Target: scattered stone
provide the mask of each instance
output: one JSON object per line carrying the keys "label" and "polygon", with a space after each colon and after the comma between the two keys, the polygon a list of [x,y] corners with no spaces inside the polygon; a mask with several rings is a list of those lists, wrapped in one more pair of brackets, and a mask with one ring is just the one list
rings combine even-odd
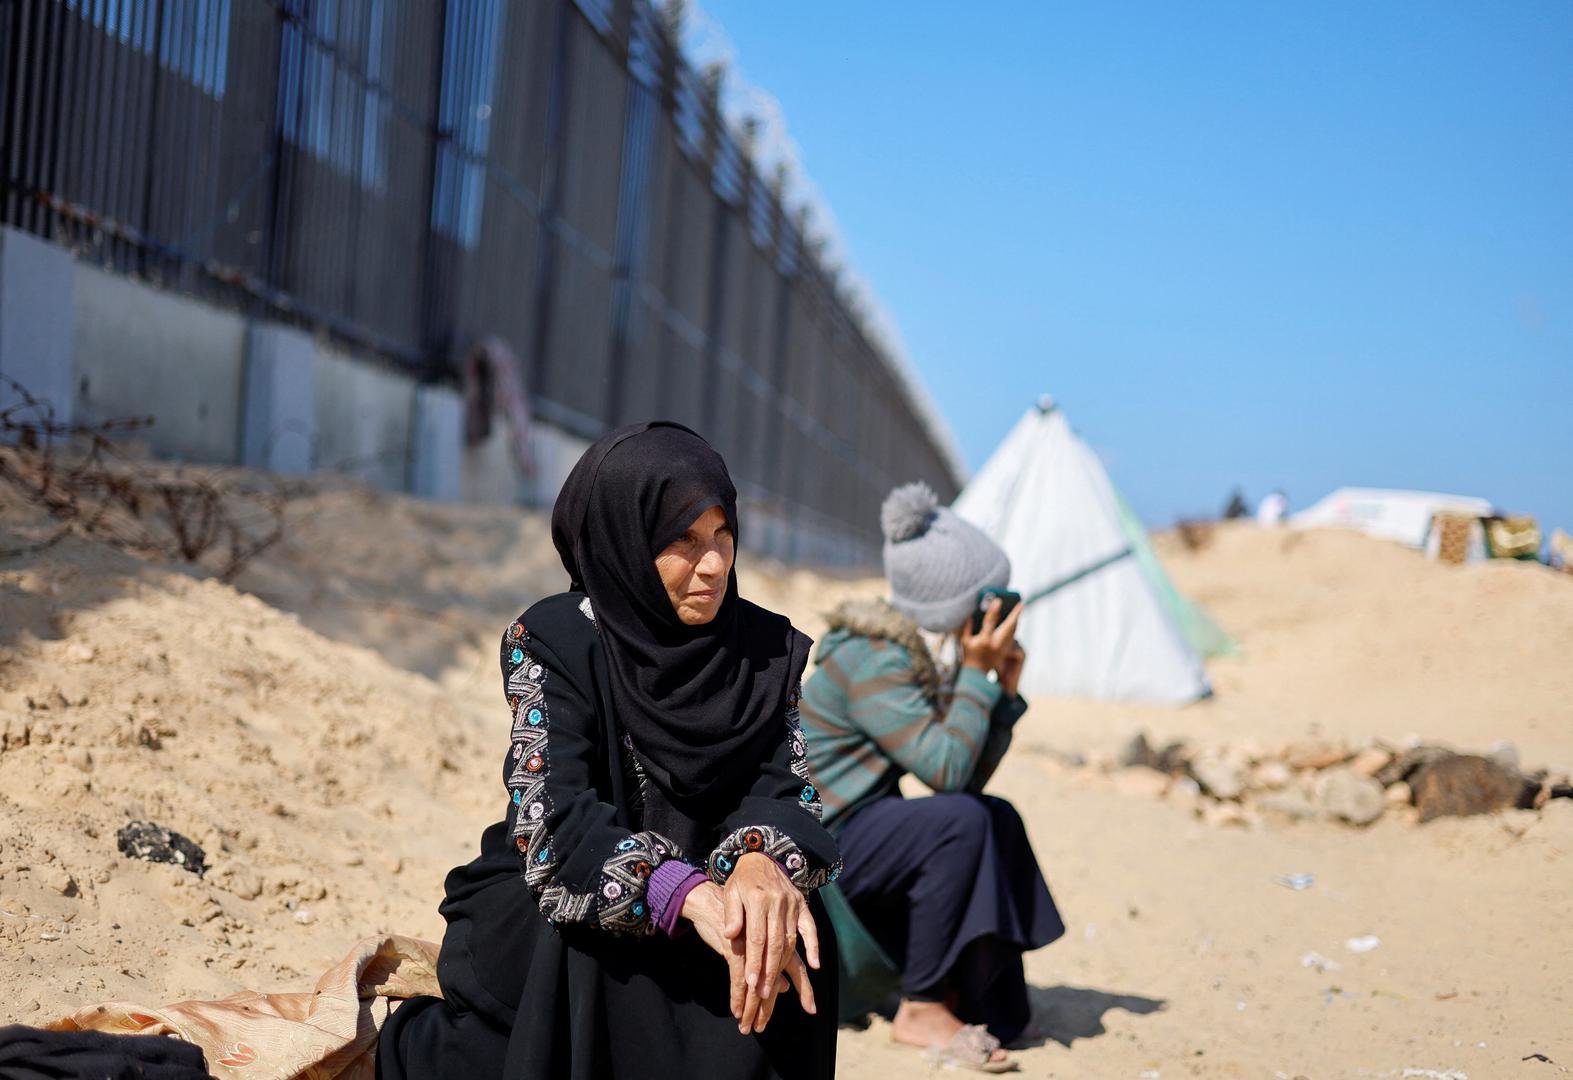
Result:
{"label": "scattered stone", "polygon": [[1126,767],[1113,774],[1112,778],[1117,790],[1124,795],[1148,798],[1161,798],[1165,793],[1169,785],[1169,778],[1164,774],[1145,767]]}
{"label": "scattered stone", "polygon": [[303,908],[299,908],[293,914],[293,918],[295,922],[301,925],[309,925],[315,921],[315,916],[309,909]]}
{"label": "scattered stone", "polygon": [[1410,806],[1413,802],[1412,788],[1406,781],[1397,781],[1385,789],[1385,798],[1390,806]]}
{"label": "scattered stone", "polygon": [[1288,766],[1279,761],[1265,761],[1255,766],[1251,773],[1250,784],[1252,788],[1260,790],[1278,790],[1284,788],[1292,781],[1294,774]]}
{"label": "scattered stone", "polygon": [[1266,748],[1260,740],[1252,736],[1247,736],[1235,745],[1235,750],[1249,763],[1255,763],[1263,761],[1270,757]]}
{"label": "scattered stone", "polygon": [[1383,769],[1392,762],[1394,755],[1388,750],[1378,747],[1369,747],[1356,754],[1349,764],[1350,769],[1359,775],[1373,778]]}
{"label": "scattered stone", "polygon": [[1193,761],[1190,766],[1191,774],[1204,790],[1219,799],[1230,800],[1238,798],[1245,790],[1245,770],[1239,763],[1215,756],[1207,756]]}
{"label": "scattered stone", "polygon": [[1183,811],[1194,814],[1202,801],[1201,786],[1189,776],[1182,776],[1175,779],[1169,788],[1165,798],[1173,806]]}
{"label": "scattered stone", "polygon": [[1516,806],[1532,806],[1540,785],[1523,778],[1515,769],[1509,769],[1489,758],[1472,755],[1454,755],[1433,762],[1421,768],[1411,781],[1421,823],[1443,816],[1464,816],[1491,812]]}
{"label": "scattered stone", "polygon": [[1519,771],[1521,768],[1519,751],[1511,741],[1499,740],[1492,744],[1488,750],[1488,756],[1494,761],[1508,769]]}
{"label": "scattered stone", "polygon": [[1250,823],[1243,807],[1234,802],[1210,802],[1203,807],[1202,819],[1205,824],[1215,827],[1231,826],[1245,826]]}
{"label": "scattered stone", "polygon": [[33,872],[36,879],[42,884],[67,897],[73,897],[78,895],[78,884],[70,874],[57,864],[50,864],[40,867],[36,867]]}
{"label": "scattered stone", "polygon": [[1336,769],[1322,774],[1317,785],[1317,800],[1326,816],[1344,820],[1354,825],[1367,825],[1379,818],[1387,806],[1383,787],[1373,779],[1358,774],[1349,769]]}
{"label": "scattered stone", "polygon": [[1255,805],[1262,811],[1281,815],[1293,820],[1301,820],[1316,817],[1318,813],[1316,805],[1305,795],[1297,791],[1290,790],[1273,793],[1262,798]]}
{"label": "scattered stone", "polygon": [[185,836],[147,821],[132,821],[120,829],[117,835],[118,848],[126,856],[159,863],[167,863],[179,866],[201,877],[207,870],[206,856],[202,849]]}
{"label": "scattered stone", "polygon": [[264,889],[264,883],[262,877],[248,871],[231,869],[225,872],[216,883],[221,888],[235,896],[247,900],[254,899],[261,895]]}
{"label": "scattered stone", "polygon": [[91,645],[81,641],[73,641],[65,648],[65,658],[72,663],[85,663],[93,661],[96,656],[96,651]]}
{"label": "scattered stone", "polygon": [[1319,770],[1329,768],[1346,760],[1349,755],[1342,746],[1325,740],[1317,739],[1291,743],[1285,748],[1284,760],[1292,768],[1297,770],[1308,769]]}

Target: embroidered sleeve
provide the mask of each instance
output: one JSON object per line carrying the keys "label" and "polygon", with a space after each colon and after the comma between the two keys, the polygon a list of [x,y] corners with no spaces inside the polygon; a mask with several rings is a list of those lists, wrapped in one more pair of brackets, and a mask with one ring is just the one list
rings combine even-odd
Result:
{"label": "embroidered sleeve", "polygon": [[784,738],[774,757],[765,767],[751,794],[724,825],[724,837],[706,862],[710,879],[723,886],[742,855],[754,852],[770,855],[783,869],[796,887],[807,894],[838,878],[842,865],[836,845],[820,823],[823,806],[807,765],[807,749],[799,714],[800,689],[794,689],[785,708]]}
{"label": "embroidered sleeve", "polygon": [[615,826],[615,809],[600,800],[591,779],[595,744],[586,733],[595,729],[595,718],[584,696],[552,667],[543,644],[535,641],[521,619],[504,631],[501,657],[507,698],[514,718],[505,774],[510,799],[507,826],[520,857],[523,875],[543,914],[554,924],[586,924],[612,932],[643,935],[655,932],[647,892],[649,877],[662,862],[683,857],[675,842],[653,831],[633,832]]}
{"label": "embroidered sleeve", "polygon": [[742,855],[754,852],[768,855],[780,865],[797,888],[807,895],[839,877],[841,866],[839,858],[832,866],[816,866],[807,858],[794,840],[781,830],[768,825],[744,826],[730,833],[712,853],[707,867],[710,878],[718,884],[725,884]]}

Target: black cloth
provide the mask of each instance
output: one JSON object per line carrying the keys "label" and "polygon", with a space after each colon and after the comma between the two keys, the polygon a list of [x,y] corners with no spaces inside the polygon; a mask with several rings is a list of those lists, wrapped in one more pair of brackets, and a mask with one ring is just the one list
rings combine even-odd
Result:
{"label": "black cloth", "polygon": [[568,477],[554,507],[551,535],[574,588],[590,596],[603,639],[613,704],[654,781],[676,802],[704,798],[729,772],[760,758],[773,742],[779,718],[804,669],[812,642],[785,618],[740,598],[734,569],[718,613],[708,624],[688,626],[677,617],[654,563],[655,557],[709,509],[720,507],[737,540],[736,491],[721,457],[700,436],[680,425],[658,422],[627,426],[602,437],[585,452]]}
{"label": "black cloth", "polygon": [[17,1025],[0,1027],[0,1080],[209,1080],[201,1048],[168,1036],[141,1035],[114,1035],[90,1031],[60,1032]]}
{"label": "black cloth", "polygon": [[[703,1075],[704,1080],[754,1080],[767,1077],[826,1078],[833,1076],[836,1032],[836,957],[833,935],[816,896],[810,901],[822,943],[822,968],[812,975],[819,1014],[805,1015],[793,996],[782,995],[766,1033],[741,1036],[729,1011],[727,966],[691,931],[677,938],[610,933],[592,921],[550,923],[541,912],[539,891],[525,882],[514,838],[519,808],[510,802],[506,819],[483,833],[479,857],[448,874],[441,911],[448,924],[437,967],[444,999],[418,998],[400,1007],[386,1023],[379,1041],[378,1076],[384,1080],[460,1077],[542,1080]],[[551,850],[560,867],[550,883],[580,894],[604,888],[606,860],[639,829],[649,828],[645,803],[626,774],[621,733],[607,695],[603,646],[576,592],[546,598],[522,616],[531,657],[541,665],[542,706],[549,717],[547,787]],[[677,841],[688,861],[701,866],[720,839],[746,825],[767,825],[789,836],[813,866],[830,866],[837,857],[835,843],[800,802],[802,780],[792,772],[787,726],[778,715],[777,744],[765,761],[732,771],[715,796],[731,806],[726,817],[692,821]]]}
{"label": "black cloth", "polygon": [[984,1023],[1005,1042],[1019,1034],[1029,1018],[1022,954],[1062,937],[1065,927],[1039,868],[1020,816],[1008,802],[990,795],[940,794],[912,800],[895,795],[877,800],[854,812],[837,837],[847,869],[837,882],[859,919],[902,970],[902,995],[935,1001],[954,995],[957,1015],[968,1023]]}

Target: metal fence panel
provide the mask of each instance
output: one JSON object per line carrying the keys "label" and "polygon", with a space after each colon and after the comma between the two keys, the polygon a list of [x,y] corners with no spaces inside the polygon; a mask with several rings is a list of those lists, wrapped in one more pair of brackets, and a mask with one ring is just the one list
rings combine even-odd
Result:
{"label": "metal fence panel", "polygon": [[822,534],[797,550],[821,554],[877,548],[877,503],[891,483],[925,478],[947,499],[959,480],[904,386],[866,335],[773,188],[720,118],[713,89],[683,61],[660,14],[644,0],[0,0],[0,221],[70,245],[82,258],[253,313],[314,327],[363,354],[435,379],[455,379],[457,358],[479,337],[498,334],[519,354],[537,412],[587,437],[625,421],[666,415],[702,430],[728,458],[752,505],[769,509],[774,537],[793,518]]}

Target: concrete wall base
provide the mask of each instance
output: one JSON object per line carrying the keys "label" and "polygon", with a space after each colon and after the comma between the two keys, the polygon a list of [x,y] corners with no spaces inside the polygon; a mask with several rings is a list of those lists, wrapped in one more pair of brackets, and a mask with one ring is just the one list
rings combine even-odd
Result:
{"label": "concrete wall base", "polygon": [[[70,424],[73,418],[75,372],[73,343],[75,264],[70,251],[18,230],[0,226],[0,375],[21,385],[41,405],[38,416],[19,411],[11,418],[18,422]],[[24,399],[11,385],[0,380],[0,409],[9,409]]]}
{"label": "concrete wall base", "polygon": [[462,396],[449,388],[433,385],[421,385],[416,390],[412,423],[410,474],[410,491],[417,496],[443,501],[458,501],[463,495],[464,456],[463,452],[464,404]]}
{"label": "concrete wall base", "polygon": [[240,459],[241,464],[280,473],[297,474],[308,472],[313,466],[316,437],[315,364],[317,351],[313,339],[301,330],[268,323],[253,323],[248,327],[241,411]]}

